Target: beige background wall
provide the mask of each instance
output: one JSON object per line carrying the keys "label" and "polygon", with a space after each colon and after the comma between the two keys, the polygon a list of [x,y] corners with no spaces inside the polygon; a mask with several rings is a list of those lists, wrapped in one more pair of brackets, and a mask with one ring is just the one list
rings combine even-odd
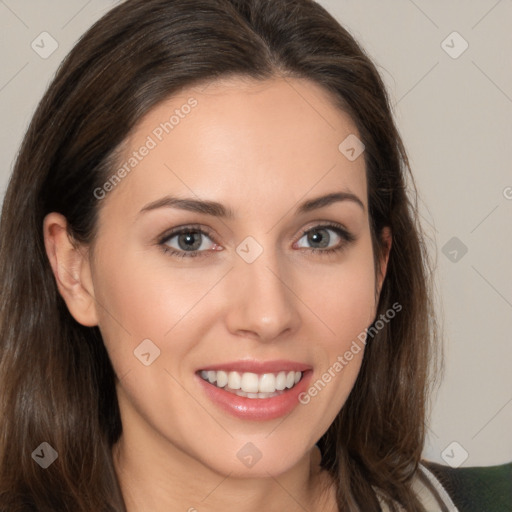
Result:
{"label": "beige background wall", "polygon": [[[378,64],[393,99],[398,124],[408,149],[422,199],[424,223],[437,242],[439,310],[444,310],[446,369],[444,381],[433,401],[429,437],[424,457],[456,466],[489,465],[512,460],[512,104],[512,0],[445,1],[441,0],[321,0],[322,4],[355,35]],[[0,0],[0,160],[0,193],[2,198],[17,149],[34,109],[62,59],[83,32],[100,16],[117,3],[111,0]]]}

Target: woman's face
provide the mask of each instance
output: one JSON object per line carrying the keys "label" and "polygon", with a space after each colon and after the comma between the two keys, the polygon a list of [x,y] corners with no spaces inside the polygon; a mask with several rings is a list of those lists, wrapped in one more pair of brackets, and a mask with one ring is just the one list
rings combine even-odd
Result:
{"label": "woman's face", "polygon": [[361,334],[374,318],[376,280],[369,224],[364,157],[358,144],[356,128],[350,118],[335,108],[329,96],[318,86],[300,79],[278,79],[260,82],[235,78],[188,90],[153,109],[138,125],[121,156],[116,179],[95,194],[100,202],[99,228],[89,263],[97,320],[119,381],[117,387],[125,443],[142,457],[206,466],[220,473],[244,476],[273,475],[286,471],[303,459],[332,422],[349,395],[359,371],[364,349]]}

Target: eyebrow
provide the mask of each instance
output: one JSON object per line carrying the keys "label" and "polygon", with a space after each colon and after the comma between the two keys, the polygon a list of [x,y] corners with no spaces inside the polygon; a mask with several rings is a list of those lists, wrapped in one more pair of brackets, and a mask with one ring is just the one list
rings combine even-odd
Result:
{"label": "eyebrow", "polygon": [[[227,219],[233,219],[235,215],[233,210],[224,206],[220,203],[213,201],[189,198],[180,198],[168,195],[146,205],[140,210],[139,214],[161,208],[175,208]],[[365,208],[363,203],[357,196],[349,192],[342,191],[332,193],[308,200],[297,207],[295,213],[302,214],[324,207],[328,206],[336,202],[347,201],[353,202],[360,206],[364,212]]]}

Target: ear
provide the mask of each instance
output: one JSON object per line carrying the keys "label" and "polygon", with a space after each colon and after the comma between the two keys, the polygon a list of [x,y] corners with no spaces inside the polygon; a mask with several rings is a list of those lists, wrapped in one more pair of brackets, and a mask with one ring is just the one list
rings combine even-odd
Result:
{"label": "ear", "polygon": [[381,289],[386,275],[390,252],[392,244],[392,236],[391,229],[387,226],[383,228],[380,240],[381,248],[381,255],[379,263],[379,270],[377,286],[378,295],[380,296]]}
{"label": "ear", "polygon": [[87,249],[79,245],[68,233],[68,226],[66,218],[59,213],[53,212],[45,217],[43,224],[44,239],[46,251],[56,282],[59,292],[65,301],[69,311],[76,321],[85,326],[94,326],[98,324],[96,306],[88,253]]}

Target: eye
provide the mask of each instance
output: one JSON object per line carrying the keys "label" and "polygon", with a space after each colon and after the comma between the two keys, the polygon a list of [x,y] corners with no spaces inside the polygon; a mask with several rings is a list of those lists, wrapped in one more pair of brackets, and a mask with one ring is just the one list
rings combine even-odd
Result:
{"label": "eye", "polygon": [[187,226],[175,230],[167,234],[161,239],[160,244],[165,253],[166,252],[179,257],[193,257],[201,255],[205,252],[213,250],[219,250],[219,246],[212,240],[210,235],[205,230],[191,226]]}
{"label": "eye", "polygon": [[350,233],[340,226],[331,224],[316,226],[304,232],[302,236],[297,243],[297,248],[309,248],[313,252],[318,252],[329,253],[339,251],[343,249],[347,243],[354,241],[355,237]]}

